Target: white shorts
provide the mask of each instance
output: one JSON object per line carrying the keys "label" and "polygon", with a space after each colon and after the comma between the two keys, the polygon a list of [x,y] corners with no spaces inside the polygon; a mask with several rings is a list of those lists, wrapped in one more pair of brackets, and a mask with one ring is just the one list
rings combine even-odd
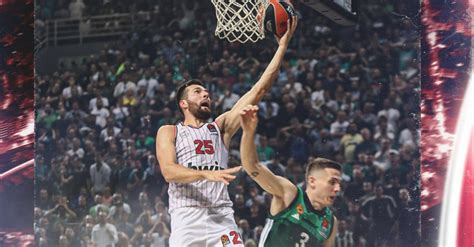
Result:
{"label": "white shorts", "polygon": [[173,209],[170,213],[171,217],[171,235],[169,241],[169,247],[245,247],[237,226],[234,219],[232,208],[198,208],[188,207],[186,208]]}

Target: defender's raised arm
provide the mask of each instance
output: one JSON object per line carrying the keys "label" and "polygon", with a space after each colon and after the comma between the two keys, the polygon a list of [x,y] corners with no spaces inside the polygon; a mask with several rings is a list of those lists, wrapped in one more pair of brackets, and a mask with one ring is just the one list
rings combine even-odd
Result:
{"label": "defender's raised arm", "polygon": [[244,107],[240,113],[240,120],[243,131],[243,134],[240,147],[241,153],[241,160],[244,170],[266,191],[274,196],[275,196],[285,200],[282,200],[289,204],[294,197],[296,196],[297,190],[296,186],[291,183],[288,179],[275,175],[265,166],[261,165],[257,157],[256,148],[254,141],[255,132],[258,122],[258,117],[257,115],[258,107],[256,106],[249,105]]}

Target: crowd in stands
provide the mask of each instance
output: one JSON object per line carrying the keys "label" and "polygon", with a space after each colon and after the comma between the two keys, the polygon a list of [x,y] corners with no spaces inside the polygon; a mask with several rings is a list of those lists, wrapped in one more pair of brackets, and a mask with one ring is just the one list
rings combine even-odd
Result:
{"label": "crowd in stands", "polygon": [[[151,15],[147,27],[134,30],[118,41],[105,44],[102,52],[70,66],[59,65],[55,73],[38,72],[35,79],[36,121],[36,189],[34,218],[37,246],[111,246],[166,246],[170,231],[167,188],[155,156],[155,135],[161,125],[178,123],[182,119],[175,101],[176,85],[191,78],[200,78],[210,91],[213,102],[213,118],[229,109],[257,81],[276,49],[276,41],[268,38],[255,44],[229,43],[214,36],[215,16],[211,2],[155,1],[160,10]],[[343,188],[333,207],[340,223],[335,246],[419,246],[419,227],[419,97],[418,38],[414,21],[402,15],[413,8],[402,1],[382,2],[373,0],[362,3],[359,24],[354,27],[340,27],[300,4],[298,10],[300,22],[273,87],[260,104],[258,134],[256,138],[258,156],[274,173],[288,178],[296,184],[304,186],[305,163],[314,156],[333,159],[343,164]],[[229,187],[237,221],[246,246],[257,246],[267,216],[270,199],[246,174],[241,173]],[[129,1],[57,1],[39,0],[38,11],[43,19],[102,14],[108,11],[127,11]],[[237,133],[231,145],[229,166],[240,165],[239,143],[241,139]],[[136,6],[154,7],[146,1],[134,1]]]}

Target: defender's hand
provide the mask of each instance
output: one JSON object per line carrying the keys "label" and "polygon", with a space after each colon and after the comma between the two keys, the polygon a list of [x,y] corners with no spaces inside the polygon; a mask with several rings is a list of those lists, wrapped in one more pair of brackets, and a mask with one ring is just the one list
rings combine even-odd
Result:
{"label": "defender's hand", "polygon": [[280,46],[283,45],[287,46],[289,43],[296,29],[298,23],[298,19],[297,16],[292,16],[292,17],[291,21],[288,21],[287,24],[287,30],[284,35],[280,38],[279,38],[275,36]]}
{"label": "defender's hand", "polygon": [[240,113],[240,121],[242,129],[247,132],[251,132],[255,131],[258,123],[258,118],[257,113],[259,109],[258,106],[254,105],[249,105],[245,107],[244,107]]}
{"label": "defender's hand", "polygon": [[241,169],[241,165],[237,167],[232,168],[216,171],[202,171],[204,172],[204,176],[206,180],[217,182],[222,182],[226,185],[227,185],[236,178],[236,176],[232,174],[238,173]]}

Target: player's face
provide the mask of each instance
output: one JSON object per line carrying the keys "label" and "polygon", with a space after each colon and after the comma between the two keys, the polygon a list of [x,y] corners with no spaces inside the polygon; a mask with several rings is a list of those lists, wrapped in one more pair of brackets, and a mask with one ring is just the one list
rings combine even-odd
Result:
{"label": "player's face", "polygon": [[341,174],[338,170],[331,168],[326,168],[317,172],[315,182],[315,192],[317,200],[323,208],[324,207],[331,206],[334,202],[338,192],[341,190]]}
{"label": "player's face", "polygon": [[187,106],[190,113],[194,116],[199,119],[204,120],[208,119],[211,115],[211,102],[208,91],[203,87],[199,85],[192,85],[187,88],[186,100]]}

